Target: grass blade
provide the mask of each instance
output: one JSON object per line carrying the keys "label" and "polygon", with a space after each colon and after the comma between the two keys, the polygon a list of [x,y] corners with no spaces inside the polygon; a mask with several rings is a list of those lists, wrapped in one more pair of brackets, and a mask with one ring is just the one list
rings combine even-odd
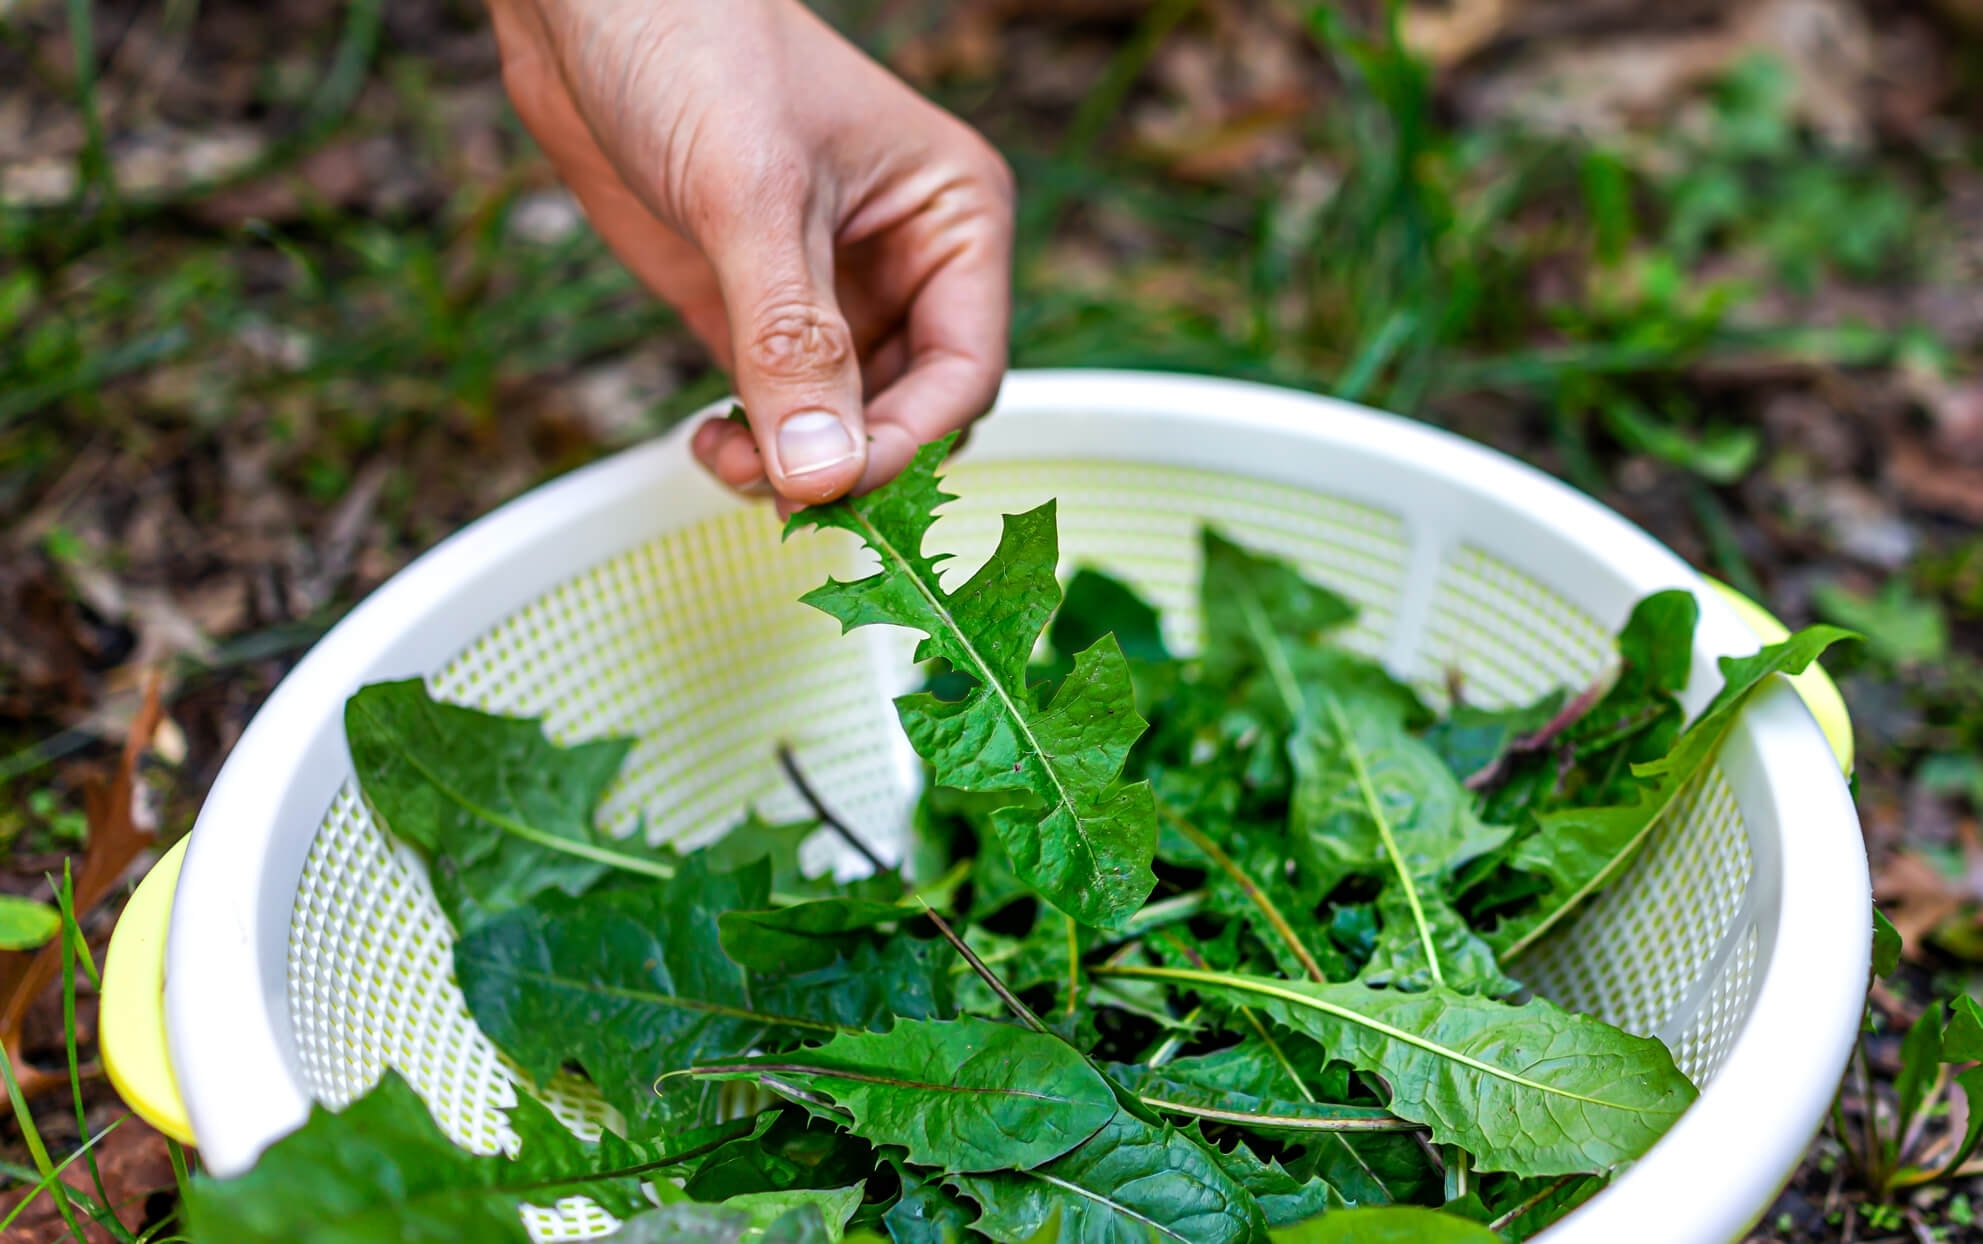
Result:
{"label": "grass blade", "polygon": [[192,346],[192,336],[183,325],[174,325],[158,332],[89,356],[65,373],[14,387],[0,395],[0,427],[74,394],[97,388],[120,376],[147,368],[178,356]]}
{"label": "grass blade", "polygon": [[53,1187],[63,1171],[92,1151],[104,1138],[132,1116],[125,1116],[114,1121],[95,1136],[88,1139],[77,1151],[66,1158],[46,1175],[41,1176],[24,1197],[0,1221],[0,1233],[4,1233],[20,1214],[24,1212],[37,1196]]}
{"label": "grass blade", "polygon": [[1160,803],[1159,812],[1179,832],[1237,884],[1282,939],[1313,981],[1323,983],[1326,977],[1311,953],[1282,913],[1260,886],[1221,848],[1200,830]]}
{"label": "grass blade", "polygon": [[1407,309],[1399,309],[1392,313],[1346,369],[1334,392],[1334,396],[1344,401],[1358,401],[1417,326],[1419,316]]}
{"label": "grass blade", "polygon": [[116,190],[111,172],[97,96],[96,63],[97,56],[90,0],[67,0],[67,19],[72,50],[77,106],[84,123],[85,143],[79,157],[78,195],[85,195],[91,186],[101,187],[107,204],[115,211]]}
{"label": "grass blade", "polygon": [[[91,963],[91,975],[100,988],[101,981],[82,941],[82,932],[75,918],[73,880],[69,866],[65,859],[62,881],[54,890],[62,920],[62,996],[66,1058],[73,1105],[79,1135],[87,1135],[88,1125],[83,1097],[77,1037],[76,1008],[77,946],[83,944],[84,960]],[[93,1152],[85,1151],[87,1168],[105,1214],[97,1220],[118,1240],[134,1244],[134,1235],[119,1221]]]}
{"label": "grass blade", "polygon": [[0,1077],[4,1077],[7,1094],[36,1169],[45,1181],[49,1181],[49,1191],[65,1224],[74,1238],[80,1241],[86,1239],[75,1217],[68,1190],[60,1183],[57,1169],[52,1162],[15,1075],[10,1056],[0,1050]]}

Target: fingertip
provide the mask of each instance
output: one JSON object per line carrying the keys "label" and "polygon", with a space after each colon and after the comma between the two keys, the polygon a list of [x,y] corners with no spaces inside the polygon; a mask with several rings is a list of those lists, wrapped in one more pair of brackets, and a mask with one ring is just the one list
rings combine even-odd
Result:
{"label": "fingertip", "polygon": [[726,435],[707,465],[722,482],[734,488],[741,488],[755,481],[764,481],[766,476],[762,459],[751,436],[745,431],[732,425],[734,434]]}
{"label": "fingertip", "polygon": [[693,432],[690,443],[692,453],[707,467],[713,468],[718,455],[726,439],[726,429],[734,429],[736,425],[721,415],[705,419]]}
{"label": "fingertip", "polygon": [[754,476],[763,476],[762,464],[756,453],[754,441],[748,430],[724,419],[711,419],[697,430],[691,441],[691,451],[701,464],[725,483],[734,487]]}
{"label": "fingertip", "polygon": [[[697,459],[723,484],[751,496],[777,495],[782,517],[806,505],[824,503],[841,497],[859,485],[868,461],[865,443],[858,443],[851,452],[847,447],[853,438],[843,432],[824,467],[788,472],[782,486],[774,488],[765,458],[752,431],[720,416],[707,421],[692,435],[691,448]],[[792,438],[797,443],[820,440],[817,424],[823,421],[802,419]],[[833,428],[844,428],[835,415]],[[825,412],[800,411],[799,416]],[[804,463],[800,453],[791,455]]]}
{"label": "fingertip", "polygon": [[858,416],[851,418],[824,408],[810,408],[787,413],[775,428],[772,457],[777,468],[770,473],[780,494],[799,504],[819,504],[836,499],[857,485],[868,462],[870,450]]}

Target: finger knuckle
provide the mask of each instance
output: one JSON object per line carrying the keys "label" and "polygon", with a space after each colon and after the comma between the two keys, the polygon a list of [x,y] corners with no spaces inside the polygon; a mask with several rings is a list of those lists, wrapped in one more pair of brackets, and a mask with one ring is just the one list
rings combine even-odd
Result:
{"label": "finger knuckle", "polygon": [[826,381],[839,377],[856,353],[849,328],[838,314],[808,298],[795,296],[772,299],[755,314],[742,352],[755,372],[771,380],[789,383]]}

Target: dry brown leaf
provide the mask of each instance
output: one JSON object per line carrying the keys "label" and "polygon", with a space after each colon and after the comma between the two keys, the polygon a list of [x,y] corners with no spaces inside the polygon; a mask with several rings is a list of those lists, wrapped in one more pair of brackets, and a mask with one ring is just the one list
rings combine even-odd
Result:
{"label": "dry brown leaf", "polygon": [[1908,503],[1922,510],[1945,515],[1976,524],[1983,524],[1983,467],[1968,466],[1931,451],[1920,443],[1908,439],[1895,446],[1887,461],[1888,476]]}
{"label": "dry brown leaf", "polygon": [[1931,145],[1934,139],[1930,128],[1953,93],[1956,77],[1945,35],[1932,21],[1909,14],[1899,14],[1878,28],[1875,39],[1875,92],[1880,128],[1912,144]]}
{"label": "dry brown leaf", "polygon": [[1871,30],[1862,14],[1846,0],[1754,0],[1735,7],[1721,25],[1706,32],[1657,36],[1633,29],[1608,38],[1552,42],[1458,88],[1455,97],[1469,120],[1511,123],[1536,131],[1613,137],[1666,117],[1700,88],[1755,52],[1774,56],[1792,74],[1792,114],[1840,147],[1862,146],[1871,134],[1866,94],[1874,67]]}
{"label": "dry brown leaf", "polygon": [[112,172],[120,192],[136,197],[159,196],[236,174],[259,159],[269,143],[265,134],[247,125],[207,125],[195,130],[155,123],[122,136],[112,151]]}
{"label": "dry brown leaf", "polygon": [[1525,5],[1524,0],[1453,0],[1442,6],[1416,4],[1406,9],[1401,19],[1400,34],[1406,46],[1439,72],[1455,67],[1486,47],[1502,34]]}
{"label": "dry brown leaf", "polygon": [[8,670],[10,687],[0,703],[11,716],[49,714],[63,719],[84,714],[95,695],[88,667],[93,651],[76,605],[45,561],[30,556],[0,556],[0,666]]}
{"label": "dry brown leaf", "polygon": [[328,602],[347,575],[371,522],[381,494],[398,463],[383,455],[370,460],[357,474],[346,493],[322,520],[314,544],[318,561],[308,574],[300,576],[291,586],[289,608],[294,616],[310,616]]}
{"label": "dry brown leaf", "polygon": [[1707,35],[1561,44],[1523,56],[1505,69],[1460,84],[1455,95],[1463,114],[1477,123],[1507,124],[1540,133],[1614,137],[1657,115],[1721,70],[1731,59],[1730,42],[1724,34]]}
{"label": "dry brown leaf", "polygon": [[33,510],[11,525],[7,538],[15,549],[26,550],[39,545],[52,529],[62,522],[65,512],[98,485],[100,480],[118,461],[115,453],[94,443],[77,453],[58,479],[46,489]]}
{"label": "dry brown leaf", "polygon": [[1303,152],[1298,123],[1313,108],[1318,80],[1302,39],[1277,11],[1220,3],[1208,7],[1205,22],[1178,30],[1160,47],[1148,75],[1157,97],[1137,107],[1131,124],[1135,145],[1143,156],[1165,162],[1175,177],[1200,182],[1295,165]]}
{"label": "dry brown leaf", "polygon": [[650,431],[650,413],[656,405],[680,389],[683,374],[668,351],[654,342],[624,354],[580,370],[559,392],[578,423],[597,444],[627,445]]}
{"label": "dry brown leaf", "polygon": [[182,654],[205,660],[212,655],[212,640],[198,621],[168,589],[144,587],[127,589],[128,621],[136,637],[136,645],[128,664],[141,668],[163,668]]}
{"label": "dry brown leaf", "polygon": [[1298,105],[1265,108],[1253,114],[1226,118],[1214,127],[1170,133],[1157,126],[1139,126],[1138,147],[1142,153],[1165,160],[1172,175],[1185,181],[1215,181],[1266,168],[1292,166],[1301,156],[1301,145],[1295,124],[1305,107]]}
{"label": "dry brown leaf", "polygon": [[301,158],[294,167],[204,197],[191,207],[198,219],[220,227],[234,227],[252,218],[277,223],[299,218],[311,207],[348,207],[362,202],[375,182],[374,170],[381,162],[372,149],[377,144],[368,139],[346,139],[323,146]]}
{"label": "dry brown leaf", "polygon": [[[144,1224],[146,1198],[177,1185],[166,1138],[134,1115],[125,1119],[92,1150],[104,1190],[116,1215],[125,1226],[135,1231]],[[0,1244],[34,1244],[71,1239],[53,1200],[41,1194],[0,1238]],[[94,1200],[99,1194],[86,1160],[70,1164],[59,1177],[65,1186]],[[82,1235],[91,1244],[111,1244],[113,1237],[107,1229],[78,1216],[85,1224]],[[17,1188],[0,1194],[0,1216],[30,1196],[31,1188]]]}
{"label": "dry brown leaf", "polygon": [[1919,546],[1919,534],[1888,497],[1849,476],[1804,476],[1789,476],[1773,482],[1782,515],[1793,529],[1821,538],[1824,546],[1850,559],[1887,571],[1896,571],[1911,559]]}
{"label": "dry brown leaf", "polygon": [[948,6],[942,22],[934,29],[909,39],[890,54],[890,65],[906,79],[924,86],[951,75],[982,81],[1000,72],[1004,50],[1001,35],[1006,26],[1021,18],[1041,16],[1060,21],[1132,20],[1147,10],[1149,0],[963,0]]}
{"label": "dry brown leaf", "polygon": [[77,161],[67,156],[38,156],[11,162],[0,167],[0,205],[27,210],[52,208],[64,204],[74,196],[77,184]]}
{"label": "dry brown leaf", "polygon": [[1913,959],[1926,941],[1953,921],[1962,920],[1973,925],[1983,921],[1983,843],[1979,843],[1977,821],[1967,818],[1956,827],[1964,865],[1962,876],[1951,878],[1923,855],[1903,848],[1889,857],[1874,877],[1874,898],[1902,938],[1904,954]]}
{"label": "dry brown leaf", "polygon": [[153,487],[141,495],[129,521],[125,523],[121,540],[124,555],[131,566],[150,566],[162,563],[179,547],[189,547],[197,541],[198,533],[180,512],[169,487]]}
{"label": "dry brown leaf", "polygon": [[1861,432],[1852,420],[1818,393],[1785,388],[1772,393],[1766,398],[1762,413],[1762,422],[1773,444],[1808,455],[1829,472],[1844,474],[1851,471],[1864,453]]}
{"label": "dry brown leaf", "polygon": [[[117,770],[110,782],[93,784],[84,793],[89,836],[82,860],[73,877],[75,910],[79,919],[97,908],[141,852],[152,844],[152,834],[143,817],[137,771],[162,717],[161,678],[155,672],[148,677],[144,697],[126,739]],[[41,992],[58,977],[61,961],[61,938],[31,952],[0,952],[0,1041],[0,1055],[9,1058],[25,1096],[68,1082],[66,1074],[43,1072],[22,1057],[21,1026]]]}
{"label": "dry brown leaf", "polygon": [[1961,887],[1952,883],[1926,859],[1910,851],[1896,852],[1881,870],[1874,887],[1875,899],[1901,936],[1905,953],[1911,958],[1916,957],[1928,936],[1959,912],[1969,900]]}
{"label": "dry brown leaf", "polygon": [[906,80],[925,89],[952,75],[971,80],[985,80],[995,75],[1000,59],[998,22],[988,19],[987,5],[972,3],[954,5],[952,19],[940,30],[907,39],[889,55],[889,65]]}
{"label": "dry brown leaf", "polygon": [[0,97],[0,163],[12,163],[33,154],[32,133],[35,109],[31,91],[18,90]]}
{"label": "dry brown leaf", "polygon": [[1944,387],[1937,393],[1929,409],[1934,422],[1936,447],[1968,466],[1983,466],[1983,377]]}
{"label": "dry brown leaf", "polygon": [[233,632],[247,619],[247,584],[239,575],[223,574],[182,593],[158,587],[128,585],[104,565],[78,561],[62,563],[60,570],[70,592],[103,622],[128,628],[135,642],[117,667],[100,676],[87,700],[88,707],[72,714],[64,724],[101,738],[123,738],[143,703],[146,681],[156,671],[162,675],[168,695],[174,688],[178,658],[210,659],[214,652],[213,635]]}
{"label": "dry brown leaf", "polygon": [[1758,50],[1776,56],[1790,71],[1796,84],[1791,103],[1794,115],[1839,147],[1862,147],[1871,139],[1866,88],[1875,68],[1872,27],[1861,9],[1846,0],[1765,0],[1749,7],[1735,23],[1734,34],[1738,57]]}

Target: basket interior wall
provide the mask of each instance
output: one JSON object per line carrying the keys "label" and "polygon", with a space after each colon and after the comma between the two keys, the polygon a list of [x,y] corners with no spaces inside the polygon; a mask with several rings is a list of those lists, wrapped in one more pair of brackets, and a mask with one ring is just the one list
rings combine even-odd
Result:
{"label": "basket interior wall", "polygon": [[[679,530],[583,572],[487,631],[428,681],[438,697],[494,711],[544,717],[558,742],[615,733],[639,739],[602,814],[612,831],[694,843],[720,833],[751,803],[773,816],[798,812],[771,759],[778,740],[792,741],[829,800],[855,823],[872,828],[901,824],[913,771],[887,696],[899,688],[908,646],[878,630],[840,637],[836,623],[796,601],[830,574],[859,574],[859,551],[837,533],[780,538],[767,509],[752,506]],[[472,1023],[450,973],[451,935],[414,856],[385,839],[348,783],[322,820],[294,905],[288,957],[291,1014],[307,1090],[334,1107],[362,1093],[388,1065],[408,1076],[458,1142],[483,1153],[514,1146],[501,1111],[514,1102],[514,1074]],[[1090,563],[1126,579],[1162,609],[1167,638],[1181,652],[1197,648],[1198,527],[1208,521],[1249,546],[1283,555],[1360,606],[1350,645],[1379,656],[1393,644],[1413,536],[1402,516],[1299,489],[1187,469],[1096,462],[1006,462],[958,465],[949,478],[962,497],[936,526],[932,542],[958,555],[946,574],[964,578],[994,547],[1001,515],[1059,497],[1063,569]],[[1749,1007],[1756,963],[1747,836],[1729,786],[1712,772],[1660,830],[1628,877],[1515,969],[1554,1000],[1666,1039],[1697,1083],[1712,1077]],[[1468,699],[1493,706],[1593,679],[1611,657],[1607,630],[1567,597],[1482,550],[1452,547],[1404,671],[1433,699],[1444,697],[1448,670],[1462,670]],[[614,1225],[595,1206],[578,1199],[530,1218],[537,1239],[590,1238]],[[581,1082],[552,1084],[543,1096],[576,1128],[595,1130],[607,1113]],[[818,867],[833,863],[830,844],[816,841]]]}

